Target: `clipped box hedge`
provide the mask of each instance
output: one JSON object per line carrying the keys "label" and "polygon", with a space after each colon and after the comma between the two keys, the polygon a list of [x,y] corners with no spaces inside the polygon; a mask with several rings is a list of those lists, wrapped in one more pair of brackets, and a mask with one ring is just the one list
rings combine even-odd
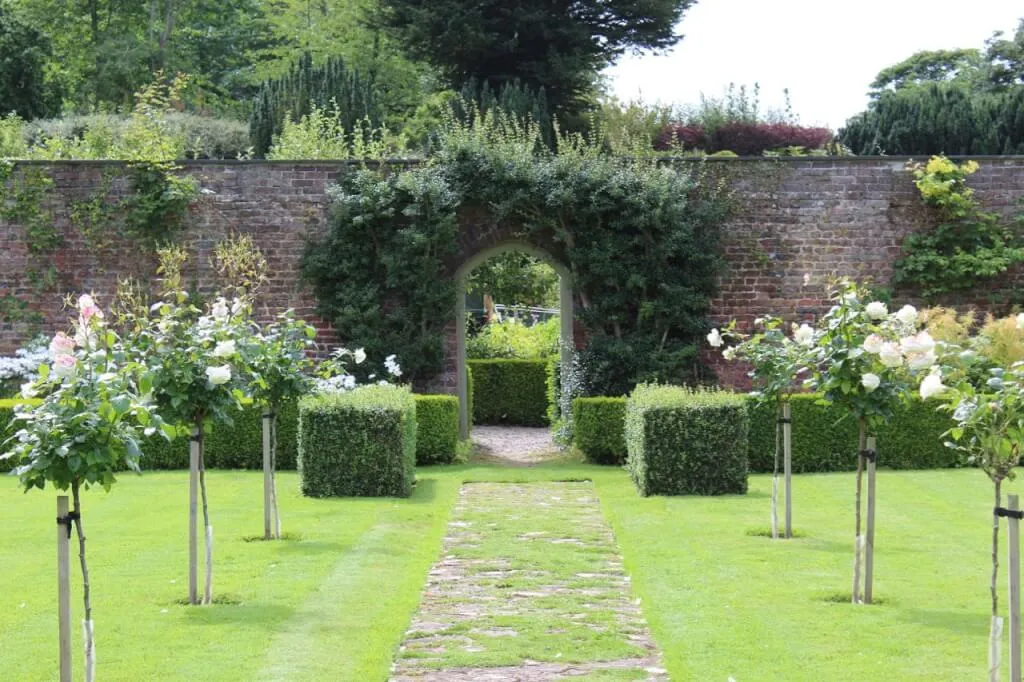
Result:
{"label": "clipped box hedge", "polygon": [[[856,421],[840,407],[817,404],[821,397],[812,393],[791,397],[792,425],[792,464],[794,473],[847,471],[856,469],[858,440]],[[950,415],[935,410],[936,405],[915,399],[906,405],[899,407],[891,420],[877,432],[878,466],[896,469],[927,469],[963,466],[962,456],[958,451],[944,446],[943,433],[953,425]],[[749,457],[752,472],[769,472],[773,470],[775,427],[775,411],[771,405],[758,405],[751,410]]]}
{"label": "clipped box hedge", "polygon": [[472,374],[472,412],[474,424],[498,424],[528,426],[543,426],[548,423],[547,360],[491,359],[487,360],[469,360],[468,364]]}
{"label": "clipped box hedge", "polygon": [[590,463],[618,465],[625,461],[627,453],[624,431],[626,404],[626,398],[597,397],[595,398],[576,398],[573,402],[574,430],[574,443]]}
{"label": "clipped box hedge", "polygon": [[416,456],[416,464],[447,464],[455,460],[459,435],[458,412],[459,405],[457,397],[449,395],[415,395],[417,429]]}
{"label": "clipped box hedge", "polygon": [[417,432],[415,399],[407,389],[394,386],[365,386],[346,393],[306,397],[299,402],[298,465],[302,494],[313,497],[342,496],[384,496],[409,497],[414,482]]}
{"label": "clipped box hedge", "polygon": [[[15,406],[21,404],[39,404],[41,401],[37,399],[25,399],[16,398],[12,399],[0,399],[0,456],[7,451],[3,444],[10,437],[20,428],[19,424],[13,422],[14,410]],[[5,473],[11,471],[14,467],[12,461],[8,459],[0,459],[0,473]]]}
{"label": "clipped box hedge", "polygon": [[748,483],[747,447],[748,425],[747,401],[742,395],[720,391],[695,391],[675,386],[639,385],[626,403],[625,436],[628,453],[627,468],[641,495],[679,495],[688,494],[711,495],[747,493]]}

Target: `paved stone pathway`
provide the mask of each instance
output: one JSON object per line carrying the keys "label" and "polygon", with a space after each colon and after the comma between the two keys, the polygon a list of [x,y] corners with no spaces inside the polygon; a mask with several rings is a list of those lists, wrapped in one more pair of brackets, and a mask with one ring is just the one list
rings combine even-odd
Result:
{"label": "paved stone pathway", "polygon": [[441,557],[431,571],[421,606],[402,644],[393,668],[392,682],[535,682],[572,679],[601,681],[640,680],[660,682],[668,679],[637,602],[633,596],[610,528],[602,516],[591,482],[542,483],[468,483],[462,488],[448,528]]}
{"label": "paved stone pathway", "polygon": [[494,426],[475,426],[472,430],[471,439],[480,449],[482,458],[513,466],[529,466],[550,458],[555,454],[555,446],[552,441],[550,428]]}

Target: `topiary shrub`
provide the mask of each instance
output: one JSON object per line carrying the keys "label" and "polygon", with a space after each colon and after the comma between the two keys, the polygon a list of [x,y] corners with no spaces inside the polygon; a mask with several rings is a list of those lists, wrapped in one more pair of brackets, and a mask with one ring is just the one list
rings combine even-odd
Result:
{"label": "topiary shrub", "polygon": [[314,497],[339,496],[386,496],[407,497],[411,494],[415,472],[416,438],[416,405],[412,395],[406,388],[385,385],[363,387],[346,393],[311,396],[299,401],[298,464],[301,490],[304,495]]}
{"label": "topiary shrub", "polygon": [[[837,407],[820,405],[820,395],[806,394],[791,397],[793,464],[793,473],[848,471],[856,469],[857,424],[847,412]],[[877,432],[878,466],[896,469],[919,469],[955,467],[963,464],[957,451],[944,446],[942,434],[954,425],[950,416],[936,411],[933,407],[918,399],[898,407],[892,419]],[[771,406],[751,408],[749,447],[750,471],[759,472],[772,472],[775,434],[775,413]]]}
{"label": "topiary shrub", "polygon": [[547,424],[547,360],[493,359],[467,361],[472,370],[473,382],[473,424],[503,424],[527,426],[543,426]]}
{"label": "topiary shrub", "polygon": [[746,400],[743,395],[714,390],[691,390],[681,387],[640,384],[626,402],[625,438],[628,450],[627,467],[641,496],[690,494],[711,495],[747,493],[748,484],[747,446],[748,420]]}
{"label": "topiary shrub", "polygon": [[450,395],[415,395],[417,431],[416,454],[416,464],[449,464],[455,459],[459,436],[458,411],[458,398]]}
{"label": "topiary shrub", "polygon": [[[42,401],[35,399],[26,399],[16,398],[14,399],[0,399],[0,454],[4,453],[6,449],[4,446],[5,441],[15,433],[20,428],[18,424],[13,421],[15,405],[24,404],[37,404]],[[13,467],[11,460],[5,459],[0,459],[0,472],[5,473],[11,470]]]}
{"label": "topiary shrub", "polygon": [[624,434],[624,426],[626,410],[626,397],[598,397],[596,398],[578,398],[573,401],[574,429],[574,443],[588,461],[599,464],[621,464],[626,460],[627,450]]}

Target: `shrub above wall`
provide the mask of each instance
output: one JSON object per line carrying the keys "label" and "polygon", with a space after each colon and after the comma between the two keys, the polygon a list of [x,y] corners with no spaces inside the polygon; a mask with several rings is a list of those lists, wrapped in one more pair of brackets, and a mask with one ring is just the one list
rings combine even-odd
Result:
{"label": "shrub above wall", "polygon": [[548,422],[547,360],[496,359],[492,360],[467,360],[473,379],[472,415],[474,424],[499,424],[529,426],[545,426]]}
{"label": "shrub above wall", "polygon": [[415,475],[416,437],[416,405],[412,395],[406,388],[385,385],[364,387],[344,393],[310,396],[299,402],[298,466],[302,494],[313,497],[342,496],[384,496],[407,497],[411,494]]}
{"label": "shrub above wall", "polygon": [[692,390],[675,386],[639,385],[627,400],[625,436],[628,452],[627,467],[641,495],[679,495],[688,494],[711,495],[746,493],[748,484],[747,448],[748,420],[746,400],[743,395],[717,390]]}

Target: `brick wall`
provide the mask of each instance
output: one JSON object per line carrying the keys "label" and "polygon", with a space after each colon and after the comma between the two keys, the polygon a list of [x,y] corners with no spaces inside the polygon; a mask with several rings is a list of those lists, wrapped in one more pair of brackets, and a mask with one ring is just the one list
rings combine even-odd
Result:
{"label": "brick wall", "polygon": [[[719,323],[736,316],[745,325],[764,313],[781,314],[792,319],[808,319],[824,311],[823,282],[832,274],[870,277],[885,285],[905,235],[928,224],[903,159],[856,158],[777,161],[716,160],[738,193],[740,209],[723,231],[728,267],[719,296],[713,302],[713,320]],[[202,288],[212,280],[209,263],[214,243],[231,232],[250,233],[269,261],[271,277],[257,306],[263,317],[291,306],[318,326],[324,347],[336,340],[328,325],[313,316],[314,301],[299,279],[299,260],[307,238],[326,230],[327,189],[349,166],[344,163],[199,162],[186,164],[183,171],[197,177],[202,188],[182,240],[196,256],[187,275]],[[28,253],[23,227],[0,222],[0,317],[15,297],[42,314],[45,331],[63,327],[67,315],[59,305],[64,294],[91,290],[108,301],[120,276],[134,275],[144,280],[153,276],[153,259],[123,241],[99,254],[88,248],[68,217],[74,202],[89,198],[116,164],[70,161],[44,167],[56,183],[47,206],[66,244],[45,263]],[[982,169],[970,181],[980,200],[993,210],[1010,211],[1024,191],[1024,158],[981,159]],[[514,227],[484,228],[479,216],[466,216],[468,229],[460,244],[465,257],[516,234]],[[0,321],[0,354],[10,353],[26,339],[31,324]],[[41,292],[28,273],[47,269],[52,263],[58,276],[50,289]],[[998,288],[1007,302],[1016,296],[1011,276]],[[959,302],[988,303],[991,289]],[[741,381],[733,369],[722,377],[732,384]],[[110,192],[118,195],[124,189],[115,181]],[[812,285],[803,287],[804,273],[811,275]]]}

